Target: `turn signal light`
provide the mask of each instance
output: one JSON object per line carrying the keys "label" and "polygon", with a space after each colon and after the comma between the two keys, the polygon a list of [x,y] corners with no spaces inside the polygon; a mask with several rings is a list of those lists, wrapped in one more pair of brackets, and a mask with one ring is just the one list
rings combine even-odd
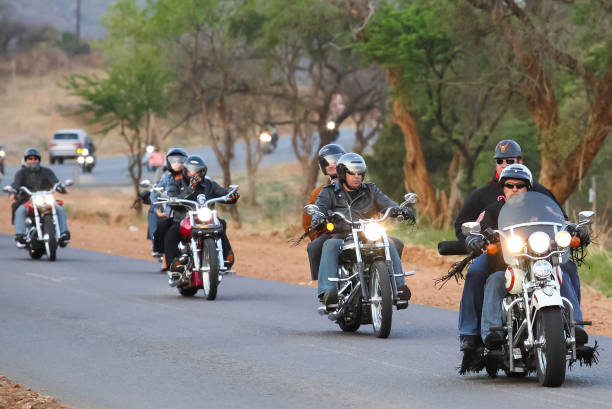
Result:
{"label": "turn signal light", "polygon": [[497,254],[499,250],[498,246],[496,244],[492,243],[491,243],[487,246],[486,250],[488,254],[493,255]]}
{"label": "turn signal light", "polygon": [[573,236],[570,242],[570,246],[574,248],[580,246],[580,238],[576,236]]}
{"label": "turn signal light", "polygon": [[333,223],[327,223],[326,228],[329,232],[332,232],[333,231],[335,227]]}

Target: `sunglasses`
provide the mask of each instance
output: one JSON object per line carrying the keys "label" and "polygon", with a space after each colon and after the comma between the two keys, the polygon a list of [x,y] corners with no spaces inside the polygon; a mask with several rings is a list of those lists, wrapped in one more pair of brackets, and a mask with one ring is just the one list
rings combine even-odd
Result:
{"label": "sunglasses", "polygon": [[516,159],[497,159],[496,162],[499,165],[503,164],[504,162],[509,165],[514,164],[516,161]]}
{"label": "sunglasses", "polygon": [[519,190],[527,187],[529,185],[520,183],[519,184],[507,183],[506,182],[503,186],[506,188],[513,190],[515,187]]}
{"label": "sunglasses", "polygon": [[39,158],[34,156],[30,156],[26,158],[26,161],[34,160],[38,161],[39,159]]}
{"label": "sunglasses", "polygon": [[350,175],[358,175],[362,176],[365,175],[365,172],[352,172],[348,170],[345,172]]}
{"label": "sunglasses", "polygon": [[185,162],[186,158],[182,156],[170,156],[169,158],[168,156],[168,161],[171,165],[174,164],[181,163],[181,164]]}

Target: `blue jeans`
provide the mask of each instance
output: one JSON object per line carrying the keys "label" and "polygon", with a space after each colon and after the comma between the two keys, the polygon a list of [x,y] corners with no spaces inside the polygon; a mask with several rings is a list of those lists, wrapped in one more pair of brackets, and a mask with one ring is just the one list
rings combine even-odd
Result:
{"label": "blue jeans", "polygon": [[[17,208],[15,212],[14,223],[14,233],[17,234],[25,235],[26,231],[26,227],[25,223],[27,216],[27,210],[24,204]],[[61,234],[68,230],[65,211],[62,206],[55,204],[55,208],[57,215],[60,233]]]}
{"label": "blue jeans", "polygon": [[[468,269],[465,281],[460,305],[458,326],[460,335],[477,335],[481,334],[481,320],[484,298],[485,284],[489,276],[488,265],[488,256],[484,254],[477,257]],[[576,265],[571,260],[561,265],[563,273],[563,278],[561,288],[561,295],[569,300],[574,308],[574,319],[578,321],[582,321],[582,314],[580,304],[580,282]]]}
{"label": "blue jeans", "polygon": [[[327,279],[337,277],[337,273],[339,266],[339,255],[342,247],[343,239],[331,238],[324,242],[321,260],[319,268],[318,291],[318,295],[320,295],[331,289],[337,288],[335,282],[331,282]],[[389,239],[389,250],[395,274],[403,274],[401,261],[396,248]],[[403,285],[405,281],[403,276],[395,277],[397,286]]]}
{"label": "blue jeans", "polygon": [[150,206],[149,209],[147,216],[148,225],[147,234],[147,239],[149,240],[153,240],[154,234],[156,230],[157,226],[157,216],[154,210],[154,206]]}
{"label": "blue jeans", "polygon": [[[490,275],[486,282],[484,293],[484,299],[482,308],[481,333],[483,340],[490,331],[490,327],[498,327],[502,325],[503,318],[501,308],[501,302],[508,295],[505,286],[505,271],[499,271]],[[561,265],[563,273],[562,283],[560,291],[562,296],[568,299],[574,308],[574,321],[582,321],[583,318],[580,305],[580,284],[576,265],[571,260]],[[570,314],[567,310],[565,314]]]}

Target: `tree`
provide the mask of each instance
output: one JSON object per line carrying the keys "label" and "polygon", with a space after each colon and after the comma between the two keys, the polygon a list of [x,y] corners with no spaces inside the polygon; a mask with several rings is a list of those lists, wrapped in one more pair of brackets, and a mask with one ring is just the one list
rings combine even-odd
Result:
{"label": "tree", "polygon": [[510,47],[527,80],[521,91],[538,131],[541,153],[541,170],[539,182],[548,187],[560,202],[564,202],[576,188],[602,146],[612,129],[612,8],[599,0],[583,0],[569,3],[551,0],[539,2],[520,2],[513,0],[499,0],[493,1],[467,0],[476,8],[485,12]]}

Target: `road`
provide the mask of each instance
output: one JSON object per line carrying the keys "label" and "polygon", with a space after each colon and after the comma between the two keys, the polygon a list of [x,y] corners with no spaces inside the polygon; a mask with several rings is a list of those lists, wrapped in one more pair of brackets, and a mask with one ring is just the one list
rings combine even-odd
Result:
{"label": "road", "polygon": [[612,349],[612,338],[596,337],[602,347],[601,363],[592,368],[577,367],[570,371],[562,388],[541,388],[533,376],[527,379],[489,378],[483,375],[459,376],[456,331],[456,312],[416,305],[395,314],[390,339],[376,339],[367,325],[355,334],[344,334],[326,318],[316,314],[317,303],[311,288],[237,276],[224,278],[216,301],[206,301],[201,295],[186,299],[167,285],[154,262],[70,248],[60,249],[57,262],[29,260],[25,251],[14,248],[10,235],[0,236],[0,372],[19,383],[59,399],[64,404],[74,408],[186,408],[436,408],[471,409],[475,407],[515,408],[612,408],[612,364],[608,354]]}
{"label": "road", "polygon": [[[60,180],[72,179],[78,182],[78,186],[87,187],[120,186],[131,185],[128,169],[128,156],[116,156],[114,157],[98,158],[98,161],[91,174],[82,174],[75,161],[66,161],[64,165],[43,163],[43,165],[51,168]],[[289,137],[281,137],[276,150],[270,154],[264,155],[259,167],[263,168],[285,163],[296,162]],[[189,154],[195,154],[202,155],[208,165],[208,175],[215,180],[221,178],[222,172],[212,148],[208,147],[201,147],[187,150]],[[241,172],[246,170],[246,154],[244,141],[235,144],[235,154],[231,164],[232,172]],[[337,143],[341,144],[347,151],[352,148],[354,141],[354,129],[341,129]],[[6,166],[6,175],[0,183],[4,185],[12,183],[15,174],[19,166]],[[154,178],[154,172],[147,172],[143,167],[143,178]]]}

